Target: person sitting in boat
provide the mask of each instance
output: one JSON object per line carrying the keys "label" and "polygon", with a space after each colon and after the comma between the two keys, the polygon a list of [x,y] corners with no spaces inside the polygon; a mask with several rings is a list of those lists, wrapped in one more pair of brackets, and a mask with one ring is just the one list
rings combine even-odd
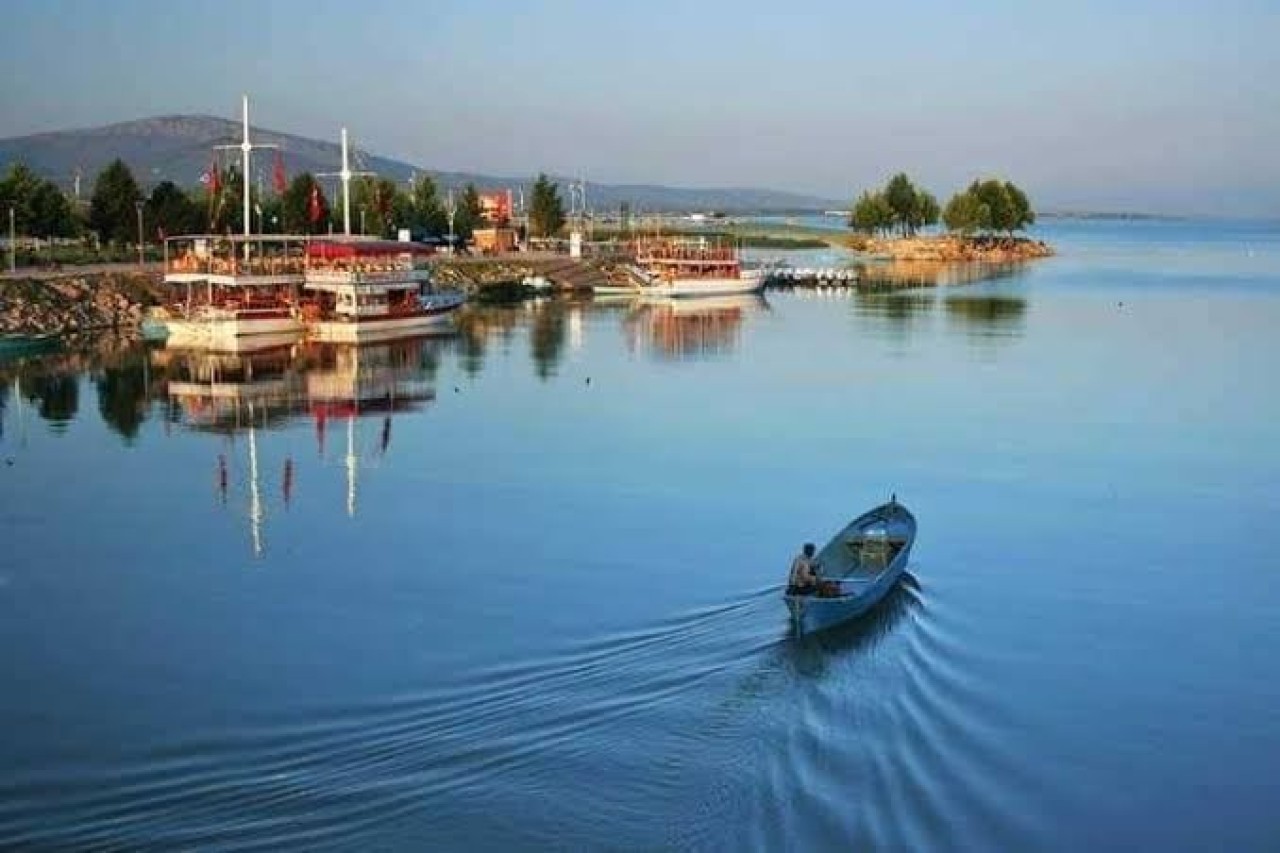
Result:
{"label": "person sitting in boat", "polygon": [[814,559],[815,547],[814,543],[805,543],[801,553],[793,560],[790,571],[787,594],[792,595],[808,595],[817,593],[820,585],[819,566],[818,562]]}

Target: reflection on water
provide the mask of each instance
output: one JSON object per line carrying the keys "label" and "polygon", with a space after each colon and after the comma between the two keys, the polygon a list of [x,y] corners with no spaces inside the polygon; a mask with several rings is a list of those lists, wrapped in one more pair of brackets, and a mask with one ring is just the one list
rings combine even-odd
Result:
{"label": "reflection on water", "polygon": [[[335,427],[342,432],[346,514],[357,515],[359,470],[368,458],[383,458],[391,448],[394,414],[419,411],[435,397],[434,382],[442,339],[421,338],[363,346],[308,343],[235,354],[161,349],[151,354],[155,372],[163,377],[171,420],[190,431],[221,434],[229,441],[216,456],[215,478],[220,502],[226,506],[231,489],[246,490],[253,554],[264,554],[265,478],[259,455],[259,432],[280,429],[300,420],[313,422],[317,457],[323,465],[328,455],[327,437]],[[287,508],[293,496],[297,461],[290,455],[284,456],[278,482],[283,503]],[[372,445],[362,433],[361,420],[378,422]],[[238,435],[247,439],[242,449],[234,444]]]}
{"label": "reflection on water", "polygon": [[964,327],[970,334],[984,337],[1020,334],[1024,324],[1026,309],[1026,300],[1020,297],[991,295],[987,296],[951,296],[944,301],[948,321]]}
{"label": "reflection on water", "polygon": [[81,400],[81,373],[89,376],[96,390],[98,409],[104,423],[128,443],[133,440],[146,416],[147,400],[153,390],[144,351],[138,344],[107,336],[79,340],[57,352],[8,362],[0,369],[0,382],[13,387],[13,397],[24,406],[22,417],[26,418],[26,409],[47,423],[52,432],[60,434],[79,416]]}
{"label": "reflection on water", "polygon": [[[1234,850],[1275,847],[1276,680],[1257,677],[1279,646],[1269,512],[1280,478],[1274,438],[1280,403],[1271,388],[1280,297],[1274,272],[1192,283],[1064,252],[1028,277],[959,287],[771,291],[769,307],[555,301],[467,313],[455,338],[371,347],[291,347],[222,355],[115,348],[0,364],[4,435],[0,450],[0,646],[6,650],[0,714],[0,849],[415,847],[425,849],[1005,850],[1180,849],[1192,837]],[[827,528],[892,487],[912,499],[928,538],[908,577],[866,617],[825,633],[792,640],[779,577],[801,531]],[[1172,328],[1196,336],[1195,358],[1177,359],[1157,344]],[[1205,553],[1230,569],[1231,584],[1204,584]]]}
{"label": "reflection on water", "polygon": [[730,354],[739,347],[745,317],[770,309],[768,303],[762,295],[743,295],[692,299],[642,300],[635,302],[623,322],[625,339],[629,350],[643,349],[658,359],[679,361],[698,360]]}
{"label": "reflection on water", "polygon": [[934,261],[919,261],[902,260],[868,263],[858,267],[858,283],[860,287],[874,289],[952,286],[974,284],[1018,277],[1026,271],[1027,265],[1022,262],[984,263],[961,263]]}

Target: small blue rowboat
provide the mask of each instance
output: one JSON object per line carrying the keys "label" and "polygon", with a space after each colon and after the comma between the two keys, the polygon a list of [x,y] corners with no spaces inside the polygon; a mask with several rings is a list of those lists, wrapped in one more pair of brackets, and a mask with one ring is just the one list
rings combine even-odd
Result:
{"label": "small blue rowboat", "polygon": [[822,581],[820,592],[813,594],[784,594],[796,634],[813,633],[863,614],[883,598],[904,573],[916,535],[917,525],[915,517],[894,499],[854,519],[815,555]]}
{"label": "small blue rowboat", "polygon": [[51,333],[45,334],[24,334],[13,333],[0,335],[0,359],[15,358],[43,353],[56,348],[60,342],[59,336]]}

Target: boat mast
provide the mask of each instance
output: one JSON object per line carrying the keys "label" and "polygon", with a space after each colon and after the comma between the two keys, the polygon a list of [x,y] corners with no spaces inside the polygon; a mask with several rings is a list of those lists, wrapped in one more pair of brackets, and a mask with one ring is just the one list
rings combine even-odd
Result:
{"label": "boat mast", "polygon": [[350,213],[350,182],[352,174],[350,169],[349,158],[348,135],[347,127],[343,127],[341,131],[342,167],[340,174],[342,182],[344,236],[351,236]]}
{"label": "boat mast", "polygon": [[249,110],[249,103],[247,93],[242,98],[243,135],[241,146],[242,152],[243,206],[242,210],[243,220],[243,232],[246,239],[245,252],[247,261],[249,252],[248,239],[251,235],[250,202],[250,165],[252,145],[250,141]]}
{"label": "boat mast", "polygon": [[252,144],[250,137],[249,110],[249,97],[245,93],[242,97],[242,141],[237,144],[214,146],[215,150],[240,149],[242,157],[242,206],[244,245],[244,257],[247,262],[250,255],[249,239],[252,235],[251,210],[251,186],[250,175],[252,150],[260,148],[279,148],[278,144],[264,143]]}
{"label": "boat mast", "polygon": [[345,236],[351,236],[350,197],[350,182],[353,177],[375,175],[376,173],[368,171],[356,171],[351,169],[350,162],[348,131],[344,126],[341,130],[341,154],[342,162],[340,171],[336,173],[318,173],[316,177],[337,177],[341,180],[342,190],[343,222],[343,232]]}

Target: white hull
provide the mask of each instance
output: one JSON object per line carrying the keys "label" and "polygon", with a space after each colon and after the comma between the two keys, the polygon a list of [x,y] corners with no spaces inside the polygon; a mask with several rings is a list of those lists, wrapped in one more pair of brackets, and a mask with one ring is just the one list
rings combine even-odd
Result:
{"label": "white hull", "polygon": [[209,320],[192,320],[170,319],[162,322],[168,333],[166,340],[168,346],[178,348],[242,349],[245,342],[266,337],[277,339],[300,335],[303,327],[297,319],[289,317],[244,319],[232,318]]}
{"label": "white hull", "polygon": [[437,332],[451,324],[456,309],[430,314],[382,320],[371,320],[320,321],[310,325],[309,336],[314,340],[327,343],[368,343],[392,340]]}
{"label": "white hull", "polygon": [[763,290],[765,283],[765,276],[763,270],[743,270],[740,276],[733,278],[678,278],[668,281],[643,287],[638,291],[645,295],[679,298],[734,295],[756,293]]}

